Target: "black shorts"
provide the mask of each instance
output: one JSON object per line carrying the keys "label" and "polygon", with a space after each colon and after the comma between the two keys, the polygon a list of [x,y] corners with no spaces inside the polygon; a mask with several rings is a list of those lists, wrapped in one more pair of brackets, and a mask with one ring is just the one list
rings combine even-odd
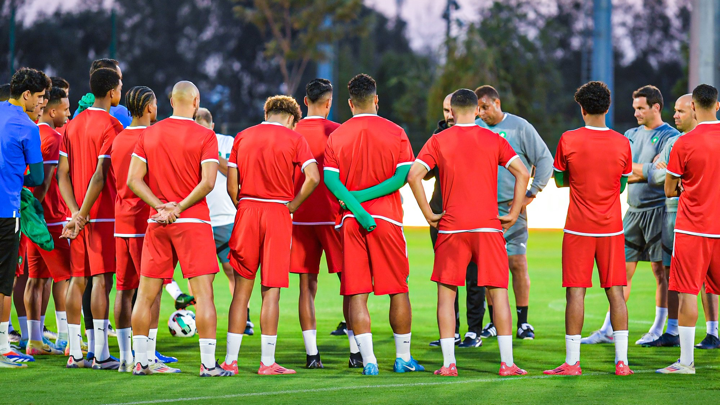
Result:
{"label": "black shorts", "polygon": [[19,218],[0,218],[0,293],[6,296],[10,296],[12,292],[15,273],[18,263],[19,237],[20,239]]}

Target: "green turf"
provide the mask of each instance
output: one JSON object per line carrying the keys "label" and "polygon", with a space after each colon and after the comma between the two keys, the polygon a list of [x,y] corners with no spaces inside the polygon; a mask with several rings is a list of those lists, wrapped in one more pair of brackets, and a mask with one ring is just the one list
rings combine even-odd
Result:
{"label": "green turf", "polygon": [[[171,297],[164,295],[158,347],[162,353],[179,357],[180,375],[156,375],[140,378],[108,371],[63,369],[66,358],[60,356],[40,359],[23,370],[0,370],[1,396],[10,403],[70,403],[77,404],[174,402],[182,398],[188,403],[220,404],[233,403],[346,403],[359,400],[363,403],[459,403],[489,401],[507,403],[594,403],[615,401],[653,403],[675,400],[708,402],[717,398],[720,381],[716,367],[719,351],[696,351],[697,376],[667,376],[655,374],[654,370],[672,363],[679,355],[679,348],[641,348],[633,344],[649,327],[654,315],[654,280],[647,264],[641,265],[636,274],[630,304],[630,362],[637,375],[621,378],[613,374],[614,349],[612,345],[582,347],[582,364],[585,375],[581,377],[544,377],[542,370],[560,365],[564,360],[564,292],[560,285],[561,233],[556,231],[535,231],[530,234],[529,259],[532,288],[529,321],[536,327],[536,341],[515,342],[515,362],[530,372],[527,377],[503,379],[497,376],[499,357],[496,340],[488,338],[480,349],[458,349],[456,353],[460,377],[455,379],[435,377],[430,373],[396,374],[392,372],[394,345],[387,319],[388,300],[384,297],[370,299],[375,349],[380,364],[380,377],[361,377],[360,370],[347,368],[347,338],[328,335],[342,317],[337,277],[324,274],[320,279],[317,303],[318,345],[326,368],[322,370],[304,370],[305,354],[297,316],[297,278],[291,275],[291,287],[282,293],[277,362],[298,371],[298,375],[262,377],[255,374],[259,363],[259,326],[254,337],[245,337],[240,353],[240,374],[232,378],[200,379],[197,375],[199,364],[197,337],[186,339],[171,337],[164,324],[173,310]],[[436,287],[429,279],[432,268],[432,252],[426,229],[406,229],[411,267],[410,287],[413,310],[413,356],[431,372],[443,363],[440,349],[427,346],[438,335],[435,317]],[[226,278],[220,273],[216,279],[216,302],[219,315],[218,358],[223,361],[229,296]],[[607,306],[603,291],[597,287],[589,291],[586,303],[587,314],[584,335],[598,328],[602,322]],[[257,288],[252,300],[252,320],[257,322],[260,300]],[[698,342],[704,335],[704,320],[701,316],[697,333]],[[117,356],[117,343],[111,338],[111,352]],[[54,317],[49,316],[47,324],[54,330]]]}

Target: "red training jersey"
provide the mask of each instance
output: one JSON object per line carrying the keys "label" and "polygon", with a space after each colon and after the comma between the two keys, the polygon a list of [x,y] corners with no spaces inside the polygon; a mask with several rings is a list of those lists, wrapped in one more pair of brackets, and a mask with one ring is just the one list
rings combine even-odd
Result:
{"label": "red training jersey", "polygon": [[270,122],[263,122],[239,133],[235,138],[228,163],[229,167],[237,168],[240,188],[238,198],[243,199],[281,203],[285,204],[293,200],[295,190],[294,179],[296,167],[301,171],[309,164],[316,162],[307,141],[298,133],[278,123]]}
{"label": "red training jersey", "polygon": [[720,188],[717,184],[720,174],[720,121],[698,123],[696,128],[679,138],[672,148],[667,169],[667,173],[677,177],[681,177],[683,190],[680,196],[676,222],[675,232],[720,239]]}
{"label": "red training jersey", "polygon": [[116,178],[117,194],[115,202],[115,237],[139,237],[145,234],[150,211],[150,207],[138,197],[134,193],[127,185],[129,168],[133,153],[140,135],[145,131],[146,127],[142,126],[128,127],[117,135],[112,146],[111,159],[113,168]]}
{"label": "red training jersey", "polygon": [[[301,134],[307,141],[314,157],[317,162],[320,173],[320,183],[310,196],[297,210],[293,215],[293,223],[311,225],[334,225],[340,210],[339,201],[326,187],[323,180],[323,167],[325,159],[325,151],[329,135],[341,125],[321,117],[307,117],[296,124],[295,131]],[[295,172],[295,194],[299,193],[305,178],[299,167]]]}
{"label": "red training jersey", "polygon": [[446,213],[439,222],[439,233],[478,232],[502,232],[501,224],[498,218],[497,189],[498,166],[509,167],[512,161],[518,157],[510,144],[502,137],[491,131],[474,124],[457,124],[431,137],[420,152],[416,161],[422,164],[430,171],[437,167],[442,195],[443,209]]}
{"label": "red training jersey", "polygon": [[[99,159],[104,158],[110,158],[113,142],[116,135],[123,130],[121,123],[106,111],[98,108],[90,107],[65,125],[65,132],[59,154],[68,158],[73,191],[78,205],[82,206],[91,178],[96,171]],[[114,173],[111,166],[104,187],[90,211],[90,222],[114,222],[114,207],[116,192]]]}
{"label": "red training jersey", "polygon": [[[199,125],[191,118],[171,116],[144,130],[138,139],[133,155],[147,163],[146,182],[155,196],[164,203],[171,202],[179,203],[187,197],[200,182],[202,178],[202,164],[208,162],[218,162],[218,147],[217,138],[212,130]],[[175,223],[200,222],[210,224],[209,210],[205,197],[184,211]],[[154,215],[157,211],[152,207],[149,215]]]}
{"label": "red training jersey", "polygon": [[[325,154],[324,170],[338,171],[341,181],[349,191],[362,190],[379,184],[392,177],[399,166],[413,164],[414,157],[410,142],[404,130],[390,121],[373,114],[359,114],[350,119],[335,130],[329,138]],[[374,218],[385,220],[402,227],[403,213],[400,192],[397,191],[388,195],[362,203],[363,208]],[[353,216],[347,211],[342,213],[341,226],[344,218]]]}
{"label": "red training jersey", "polygon": [[[51,174],[52,178],[49,186],[42,203],[45,220],[48,226],[54,226],[64,224],[70,215],[66,205],[60,193],[56,177],[56,169]],[[62,143],[62,135],[45,123],[40,123],[39,127],[41,142],[41,148],[44,165],[58,165],[60,147]]]}
{"label": "red training jersey", "polygon": [[558,145],[554,163],[554,170],[565,172],[569,175],[570,201],[564,232],[586,236],[611,236],[623,234],[623,225],[620,199],[621,177],[632,174],[632,154],[629,140],[624,136],[608,128],[586,127],[563,133]]}

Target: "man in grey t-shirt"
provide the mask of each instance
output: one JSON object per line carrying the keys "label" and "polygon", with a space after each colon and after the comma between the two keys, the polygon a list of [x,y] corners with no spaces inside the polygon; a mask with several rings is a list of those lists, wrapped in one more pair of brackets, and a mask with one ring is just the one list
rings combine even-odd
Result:
{"label": "man in grey t-shirt", "polygon": [[[665,214],[665,195],[663,186],[647,182],[656,160],[669,140],[679,135],[679,131],[663,122],[661,115],[663,104],[662,94],[657,87],[649,85],[640,88],[633,93],[633,106],[639,126],[626,131],[625,136],[630,140],[633,158],[633,172],[628,181],[628,200],[629,208],[624,218],[626,268],[628,283],[625,289],[625,300],[629,299],[632,278],[635,272],[638,261],[650,261],[652,270],[657,282],[656,297],[656,315],[653,324],[648,332],[635,342],[639,345],[644,345],[656,340],[662,335],[667,313],[668,284],[662,262],[662,231]],[[606,343],[612,342],[612,328],[608,311],[602,328],[583,340],[583,344]]]}
{"label": "man in grey t-shirt", "polygon": [[[532,125],[523,118],[502,111],[499,93],[492,86],[484,85],[475,89],[480,109],[480,117],[475,123],[489,129],[508,141],[526,167],[534,175],[523,206],[528,205],[547,184],[552,174],[553,158],[546,144]],[[534,339],[534,328],[527,322],[528,313],[530,282],[526,253],[528,236],[527,215],[524,206],[517,223],[504,234],[516,302],[517,316],[517,339]],[[515,179],[507,169],[500,167],[498,171],[498,200],[499,216],[509,213],[514,191]],[[483,329],[482,337],[494,336],[496,332],[492,320],[492,303],[488,300],[488,306],[491,322]]]}

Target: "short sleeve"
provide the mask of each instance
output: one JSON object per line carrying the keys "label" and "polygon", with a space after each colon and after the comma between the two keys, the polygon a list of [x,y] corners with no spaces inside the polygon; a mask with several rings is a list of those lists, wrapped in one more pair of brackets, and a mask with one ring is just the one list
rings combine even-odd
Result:
{"label": "short sleeve", "polygon": [[623,176],[628,177],[632,174],[633,171],[632,152],[630,143],[627,139],[625,142],[626,146],[625,157],[625,166],[623,172]]}
{"label": "short sleeve", "polygon": [[295,165],[299,165],[301,168],[303,172],[306,166],[312,163],[317,163],[317,162],[312,153],[308,143],[304,137],[300,136],[297,141],[296,144],[295,154],[293,162]]}
{"label": "short sleeve", "polygon": [[41,144],[39,132],[39,128],[33,125],[32,127],[28,127],[28,136],[25,143],[23,151],[26,165],[41,163],[43,159],[41,148]]}
{"label": "short sleeve", "polygon": [[231,167],[236,168],[238,167],[237,162],[237,153],[239,145],[239,143],[242,137],[242,132],[238,133],[234,140],[228,159],[228,166]]}
{"label": "short sleeve", "polygon": [[684,173],[685,163],[684,145],[683,138],[680,138],[674,145],[670,152],[669,162],[667,167],[666,172],[676,177],[681,177]]}
{"label": "short sleeve", "polygon": [[437,135],[433,135],[426,143],[421,150],[415,161],[423,165],[428,171],[432,171],[438,164],[438,144]]}
{"label": "short sleeve", "polygon": [[396,167],[407,165],[411,165],[414,161],[414,154],[412,150],[411,144],[404,130],[401,133],[401,143],[399,159]]}
{"label": "short sleeve", "polygon": [[326,145],[323,166],[323,170],[329,170],[339,172],[339,162],[336,155],[333,145],[334,133],[330,135],[330,136]]}
{"label": "short sleeve", "polygon": [[119,132],[115,125],[108,125],[105,130],[103,134],[102,141],[99,152],[98,158],[110,158],[112,150],[112,145],[117,134]]}
{"label": "short sleeve", "polygon": [[519,157],[510,144],[505,138],[498,136],[497,139],[499,140],[498,157],[498,164],[506,168],[507,169],[513,161]]}
{"label": "short sleeve", "polygon": [[53,135],[46,137],[44,142],[42,144],[43,164],[58,164],[59,158],[59,153],[61,141],[62,140],[61,136],[53,134]]}
{"label": "short sleeve", "polygon": [[136,157],[143,161],[143,162],[147,163],[147,155],[144,149],[144,137],[145,133],[143,132],[138,138],[132,156]]}
{"label": "short sleeve", "polygon": [[565,153],[564,140],[564,135],[560,140],[557,147],[553,165],[554,170],[557,171],[563,172],[567,170],[567,162]]}
{"label": "short sleeve", "polygon": [[201,164],[212,162],[219,163],[218,156],[219,156],[218,143],[217,137],[210,131],[208,131],[205,139],[202,146],[201,155]]}

